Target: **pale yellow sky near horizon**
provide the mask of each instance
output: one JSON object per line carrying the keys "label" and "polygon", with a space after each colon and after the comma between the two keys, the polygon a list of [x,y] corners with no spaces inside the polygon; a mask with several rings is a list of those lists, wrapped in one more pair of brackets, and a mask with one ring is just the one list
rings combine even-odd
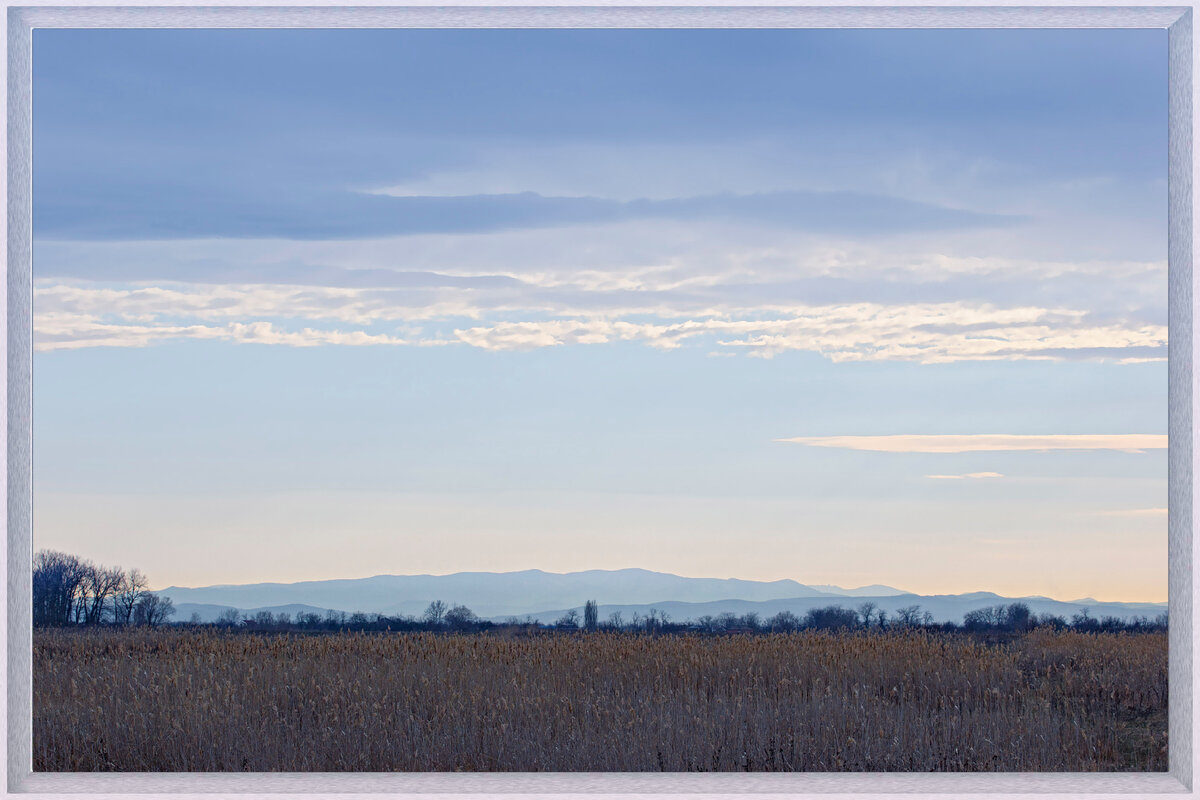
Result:
{"label": "pale yellow sky near horizon", "polygon": [[[792,579],[804,584],[831,584],[849,588],[878,583],[924,595],[990,591],[1005,596],[1042,595],[1065,601],[1089,596],[1098,600],[1156,602],[1166,601],[1166,516],[1164,508],[1129,509],[1053,519],[1054,537],[1030,526],[1028,535],[1013,537],[1011,517],[994,530],[984,518],[966,529],[957,508],[948,508],[943,516],[921,504],[892,502],[855,510],[847,530],[845,505],[758,498],[700,498],[578,493],[571,497],[501,493],[471,497],[348,492],[201,497],[61,494],[43,494],[35,521],[35,547],[65,550],[102,563],[141,568],[155,587],[361,578],[381,574],[445,574],[468,571],[504,572],[531,569],[559,572],[636,567],[687,576],[767,580]],[[734,531],[753,519],[758,547],[737,551]],[[575,531],[569,539],[549,533],[569,526]],[[794,522],[802,511],[808,521],[802,532]],[[1131,532],[1144,544],[1129,546]]]}

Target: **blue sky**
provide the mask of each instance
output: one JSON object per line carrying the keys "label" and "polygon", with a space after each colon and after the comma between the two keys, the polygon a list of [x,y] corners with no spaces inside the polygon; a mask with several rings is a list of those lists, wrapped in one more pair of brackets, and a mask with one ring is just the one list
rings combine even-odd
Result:
{"label": "blue sky", "polygon": [[[161,585],[472,570],[646,567],[686,574],[858,585],[881,582],[920,592],[972,591],[1155,600],[1166,595],[1166,132],[1165,33],[1161,31],[36,31],[34,40],[35,542],[145,569]],[[933,441],[866,438],[916,434],[952,437]],[[992,434],[1050,437],[1037,440],[983,440]]]}

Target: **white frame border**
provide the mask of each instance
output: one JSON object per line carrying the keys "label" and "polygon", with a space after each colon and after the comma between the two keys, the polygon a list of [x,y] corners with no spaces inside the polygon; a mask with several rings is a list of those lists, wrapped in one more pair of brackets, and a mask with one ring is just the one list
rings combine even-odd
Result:
{"label": "white frame border", "polygon": [[[939,794],[983,797],[1192,795],[1197,735],[1192,693],[1196,677],[1194,605],[1200,597],[1193,582],[1194,417],[1197,407],[1193,322],[1193,120],[1196,98],[1191,77],[1199,62],[1191,34],[1194,5],[1157,3],[1136,7],[1109,4],[1024,7],[1003,0],[991,5],[832,3],[822,6],[792,6],[778,2],[658,5],[644,0],[621,5],[573,0],[505,6],[467,0],[456,7],[436,6],[437,0],[413,0],[399,7],[368,1],[353,7],[326,2],[309,7],[288,7],[285,0],[268,0],[253,8],[219,0],[202,7],[174,0],[155,6],[86,5],[69,0],[54,5],[34,3],[5,6],[3,37],[7,45],[7,166],[7,284],[0,284],[9,316],[0,336],[6,343],[6,542],[7,594],[0,594],[5,620],[3,642],[7,655],[6,727],[7,758],[2,761],[4,793],[127,795],[297,794],[581,795],[633,796],[659,794],[702,796],[748,794],[794,797],[851,794],[881,798]],[[32,402],[31,50],[33,29],[66,27],[277,28],[724,28],[1158,28],[1168,30],[1169,98],[1168,142],[1169,358],[1169,519],[1170,704],[1168,773],[1082,774],[1029,773],[1011,774],[805,773],[800,774],[452,773],[31,773],[31,710]]]}

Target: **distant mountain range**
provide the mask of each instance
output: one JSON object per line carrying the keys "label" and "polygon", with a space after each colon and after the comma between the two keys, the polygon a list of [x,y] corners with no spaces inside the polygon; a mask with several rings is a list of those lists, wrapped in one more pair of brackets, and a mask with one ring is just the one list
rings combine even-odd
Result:
{"label": "distant mountain range", "polygon": [[588,599],[623,605],[652,604],[670,601],[700,603],[724,600],[761,601],[803,597],[834,598],[862,595],[899,595],[901,590],[880,585],[849,590],[834,586],[810,587],[792,580],[762,581],[684,577],[641,569],[595,570],[562,574],[533,570],[500,573],[466,572],[447,575],[385,575],[356,579],[212,586],[195,588],[169,587],[159,592],[173,600],[182,619],[195,610],[203,617],[230,608],[259,610],[298,604],[319,608],[396,615],[420,615],[433,600],[466,605],[482,617],[524,616],[549,609],[579,606]]}
{"label": "distant mountain range", "polygon": [[433,600],[465,605],[482,617],[499,620],[513,616],[552,623],[570,609],[580,610],[587,599],[598,601],[602,619],[617,611],[628,620],[653,608],[679,622],[708,615],[758,613],[763,619],[786,609],[801,615],[811,608],[833,605],[854,608],[867,601],[891,613],[904,606],[919,605],[940,621],[959,621],[967,611],[1020,599],[1035,612],[1070,616],[1086,607],[1094,616],[1153,616],[1166,609],[1166,603],[1102,603],[1089,599],[1067,602],[1042,597],[1006,598],[987,592],[953,595],[921,596],[880,584],[850,589],[829,585],[809,586],[791,580],[761,581],[685,577],[641,569],[583,571],[563,574],[532,570],[505,573],[467,572],[448,575],[383,575],[358,579],[166,588],[159,593],[173,600],[179,620],[188,620],[194,612],[204,621],[212,621],[231,607],[248,616],[261,611],[295,614],[305,612],[324,614],[327,610],[419,616]]}

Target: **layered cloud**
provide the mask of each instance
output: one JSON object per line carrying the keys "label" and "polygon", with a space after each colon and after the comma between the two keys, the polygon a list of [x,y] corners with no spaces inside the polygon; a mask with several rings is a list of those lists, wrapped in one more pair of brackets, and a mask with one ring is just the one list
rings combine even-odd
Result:
{"label": "layered cloud", "polygon": [[[749,223],[630,220],[603,224],[461,235],[435,234],[349,240],[189,239],[166,241],[38,241],[35,254],[38,348],[148,343],[163,338],[207,338],[213,324],[269,322],[278,330],[358,331],[362,342],[452,341],[494,351],[635,340],[665,350],[694,345],[710,351],[769,357],[792,351],[817,352],[835,361],[900,360],[930,363],[960,360],[1081,359],[1129,362],[1165,359],[1165,260],[1032,257],[990,246],[975,233],[893,236],[882,241]],[[1028,232],[1014,240],[1048,245]]]}
{"label": "layered cloud", "polygon": [[[213,97],[246,92],[246,103],[223,102],[201,114],[189,105],[130,125],[133,109],[160,109],[177,97],[91,71],[43,74],[38,130],[35,338],[39,350],[146,345],[169,339],[250,340],[288,345],[457,345],[499,351],[635,342],[651,347],[770,358],[791,352],[817,353],[833,361],[1102,360],[1121,364],[1166,358],[1164,188],[1150,151],[1162,144],[1144,123],[1131,143],[1127,108],[1158,102],[1139,91],[1113,114],[1107,54],[1060,86],[1022,80],[1018,134],[991,115],[1017,96],[1004,89],[985,106],[948,101],[934,90],[917,116],[910,101],[945,83],[903,80],[906,102],[848,61],[838,73],[858,87],[853,103],[815,77],[808,59],[834,63],[864,43],[810,52],[785,43],[809,38],[800,32],[744,34],[756,57],[726,58],[711,96],[692,95],[693,68],[715,64],[702,32],[652,36],[662,43],[641,53],[653,71],[622,61],[626,82],[616,89],[607,41],[650,41],[631,34],[580,35],[580,48],[564,59],[559,34],[531,34],[523,47],[501,44],[508,34],[483,37],[464,52],[475,58],[495,47],[497,71],[518,70],[520,82],[480,85],[472,69],[397,81],[343,61],[321,67],[354,75],[361,95],[300,84],[220,83]],[[251,97],[337,107],[316,127],[280,131],[279,116]],[[439,57],[456,35],[408,33],[406,48],[360,43],[380,63],[405,63],[424,46]],[[959,68],[983,70],[969,91],[973,99],[1014,77],[975,49],[954,43]],[[84,136],[76,118],[80,90],[106,125]],[[73,64],[88,36],[69,49],[42,48],[40,58]],[[105,47],[95,58],[145,64],[135,49]],[[1032,42],[1014,52],[1058,64],[1058,51]],[[579,92],[572,77],[588,62],[605,76]],[[312,66],[289,45],[279,53],[298,75]],[[189,85],[206,73],[189,70],[171,77],[171,87]],[[671,90],[645,76],[666,79],[668,62],[681,70]],[[905,44],[905,71],[928,54]],[[771,70],[759,74],[761,47],[774,51]],[[1056,97],[1030,117],[1028,97]],[[226,134],[216,149],[205,132],[219,123]],[[778,63],[805,63],[781,83]],[[805,102],[780,103],[778,92],[800,91]],[[1071,133],[1081,118],[1089,120],[1089,138]],[[1104,92],[1081,104],[1080,86]],[[572,70],[546,71],[545,63],[572,64]],[[747,90],[771,98],[748,104]],[[545,97],[527,88],[559,86]]]}
{"label": "layered cloud", "polygon": [[117,287],[45,281],[35,289],[35,346],[41,350],[102,346],[143,346],[156,340],[184,338],[248,340],[242,330],[271,331],[252,340],[282,344],[463,344],[487,350],[519,350],[630,341],[669,351],[691,343],[767,358],[789,351],[817,352],[835,361],[894,360],[934,363],[967,359],[988,360],[1098,358],[1134,361],[1164,358],[1165,326],[1137,322],[1096,319],[1081,310],[1029,307],[1003,308],[971,303],[806,305],[785,303],[746,305],[731,302],[712,308],[697,308],[695,303],[661,296],[638,306],[636,293],[622,288],[581,293],[614,295],[601,311],[580,308],[569,291],[545,306],[530,305],[528,297],[501,288],[492,296],[477,288],[451,285],[420,293],[399,289],[361,289],[267,285],[188,285]]}
{"label": "layered cloud", "polygon": [[983,434],[960,435],[910,435],[794,437],[777,441],[817,447],[899,453],[958,453],[992,451],[1111,450],[1132,453],[1167,448],[1167,436],[1156,434],[1108,434],[1086,435],[1070,434],[1046,435]]}
{"label": "layered cloud", "polygon": [[748,221],[769,226],[785,225],[792,229],[874,236],[902,231],[928,231],[978,227],[1005,227],[1020,223],[1021,217],[940,206],[898,197],[845,191],[823,192],[794,190],[743,194],[728,193],[655,199],[617,200],[599,197],[547,196],[528,191],[514,193],[395,197],[386,195],[338,192],[273,198],[266,202],[243,198],[197,208],[187,195],[174,195],[165,199],[129,198],[125,204],[111,203],[102,216],[92,208],[53,208],[39,233],[51,238],[95,240],[136,238],[152,231],[155,238],[171,239],[212,236],[278,236],[295,240],[352,238],[433,233],[467,234],[486,231],[619,222],[627,220],[682,220],[698,223],[725,220]]}
{"label": "layered cloud", "polygon": [[715,297],[744,297],[756,287],[764,290],[758,301],[779,293],[829,294],[833,292],[915,294],[998,300],[1011,296],[1056,294],[1089,308],[1116,304],[1123,298],[1164,305],[1166,262],[1160,248],[1146,249],[1141,258],[1046,255],[1062,247],[1047,233],[1023,228],[1020,237],[1007,233],[999,243],[972,233],[890,239],[884,242],[785,228],[765,229],[751,224],[629,221],[598,226],[565,226],[539,231],[508,231],[466,236],[439,234],[347,240],[298,241],[278,238],[230,238],[83,242],[43,239],[35,243],[35,269],[38,277],[111,281],[176,281],[202,283],[300,284],[352,288],[569,288],[586,289],[621,287],[642,292],[713,289]]}

